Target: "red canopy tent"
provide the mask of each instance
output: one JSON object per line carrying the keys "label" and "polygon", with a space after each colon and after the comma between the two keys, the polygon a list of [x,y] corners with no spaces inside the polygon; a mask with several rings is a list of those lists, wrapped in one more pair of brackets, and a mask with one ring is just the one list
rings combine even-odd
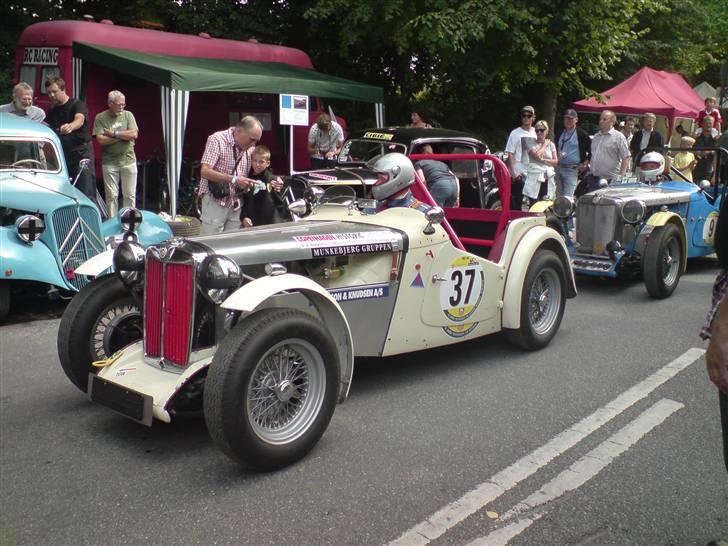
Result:
{"label": "red canopy tent", "polygon": [[621,114],[630,114],[641,115],[648,111],[660,116],[665,116],[668,121],[668,132],[671,133],[675,117],[689,118],[694,119],[705,104],[703,99],[695,92],[681,75],[657,70],[647,67],[643,67],[634,74],[619,84],[601,93],[606,102],[602,103],[593,98],[573,102],[573,109],[584,112],[599,112],[605,109],[609,109]]}

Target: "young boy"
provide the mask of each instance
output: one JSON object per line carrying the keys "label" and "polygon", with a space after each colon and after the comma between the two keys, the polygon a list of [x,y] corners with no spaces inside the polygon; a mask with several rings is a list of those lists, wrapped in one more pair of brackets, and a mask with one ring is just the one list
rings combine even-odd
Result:
{"label": "young boy", "polygon": [[712,116],[714,120],[713,128],[720,134],[723,121],[720,111],[716,107],[717,101],[715,97],[706,97],[704,102],[705,108],[698,113],[697,124],[699,128],[702,124],[703,120],[706,115]]}
{"label": "young boy", "polygon": [[256,145],[252,155],[250,178],[257,181],[245,196],[241,214],[242,227],[249,227],[274,223],[280,220],[280,215],[277,210],[282,203],[278,195],[274,195],[273,191],[277,194],[282,188],[282,182],[280,178],[274,176],[269,168],[271,154],[269,148],[263,145]]}

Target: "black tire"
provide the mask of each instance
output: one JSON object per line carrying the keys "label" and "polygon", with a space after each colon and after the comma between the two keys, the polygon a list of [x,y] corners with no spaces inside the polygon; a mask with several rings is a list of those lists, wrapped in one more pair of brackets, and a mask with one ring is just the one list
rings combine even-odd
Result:
{"label": "black tire", "polygon": [[107,358],[120,349],[142,338],[142,316],[132,296],[115,275],[107,275],[93,281],[81,289],[73,298],[63,313],[59,327],[57,342],[58,355],[63,369],[68,379],[82,391],[87,393],[89,373],[96,371],[91,362]]}
{"label": "black tire", "polygon": [[682,271],[683,248],[678,227],[673,224],[668,224],[654,230],[650,236],[643,258],[643,279],[648,292],[651,297],[659,299],[667,298],[673,293],[679,282]]}
{"label": "black tire", "polygon": [[184,237],[189,237],[199,235],[201,230],[201,221],[197,218],[189,216],[183,216],[177,215],[174,221],[170,220],[166,222],[175,236]]}
{"label": "black tire", "polygon": [[0,281],[0,322],[5,320],[9,313],[11,298],[11,293],[9,283],[6,281]]}
{"label": "black tire", "polygon": [[[340,372],[336,345],[323,324],[312,316],[293,309],[266,309],[245,318],[223,339],[209,368],[204,391],[204,416],[209,433],[216,445],[233,459],[250,469],[261,471],[271,471],[291,464],[301,459],[313,448],[325,431],[334,412],[338,395]],[[281,370],[270,365],[275,356],[298,360],[295,368],[286,368],[288,375],[281,376]],[[265,400],[271,402],[262,412],[253,405],[255,392],[260,405]],[[299,372],[295,381],[289,381],[291,369]],[[286,418],[283,424],[270,420]],[[306,380],[305,386],[300,383],[303,376]]]}
{"label": "black tire", "polygon": [[564,313],[566,297],[566,273],[563,263],[553,251],[547,250],[538,250],[529,264],[522,291],[520,317],[520,329],[505,329],[504,333],[509,341],[520,348],[531,351],[537,350],[546,346],[555,335],[559,328]]}

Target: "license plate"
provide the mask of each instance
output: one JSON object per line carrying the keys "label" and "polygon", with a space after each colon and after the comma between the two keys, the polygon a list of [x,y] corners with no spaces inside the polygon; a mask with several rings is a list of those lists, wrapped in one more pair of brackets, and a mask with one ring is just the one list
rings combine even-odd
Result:
{"label": "license plate", "polygon": [[88,394],[91,401],[101,404],[128,418],[148,426],[152,425],[152,397],[108,381],[93,374],[89,375],[89,389]]}

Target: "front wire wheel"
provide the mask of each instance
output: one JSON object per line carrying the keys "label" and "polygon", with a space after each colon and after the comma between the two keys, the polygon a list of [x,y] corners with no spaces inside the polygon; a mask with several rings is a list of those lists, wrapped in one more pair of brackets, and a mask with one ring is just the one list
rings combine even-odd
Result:
{"label": "front wire wheel", "polygon": [[325,366],[320,352],[307,341],[300,339],[282,341],[270,349],[258,363],[253,371],[246,398],[247,402],[247,411],[253,430],[260,439],[274,445],[283,445],[300,437],[310,426],[320,409],[324,399],[326,386],[326,377]]}
{"label": "front wire wheel", "polygon": [[667,298],[673,293],[679,282],[682,272],[683,251],[678,227],[672,223],[655,229],[651,235],[645,250],[643,265],[643,276],[646,288],[651,297],[659,299]]}
{"label": "front wire wheel", "polygon": [[335,409],[338,397],[340,366],[337,347],[323,323],[312,315],[293,309],[273,308],[259,311],[242,319],[221,342],[209,368],[204,391],[204,411],[207,428],[215,444],[233,459],[250,469],[268,471],[284,467],[301,459],[314,447],[326,429]]}

